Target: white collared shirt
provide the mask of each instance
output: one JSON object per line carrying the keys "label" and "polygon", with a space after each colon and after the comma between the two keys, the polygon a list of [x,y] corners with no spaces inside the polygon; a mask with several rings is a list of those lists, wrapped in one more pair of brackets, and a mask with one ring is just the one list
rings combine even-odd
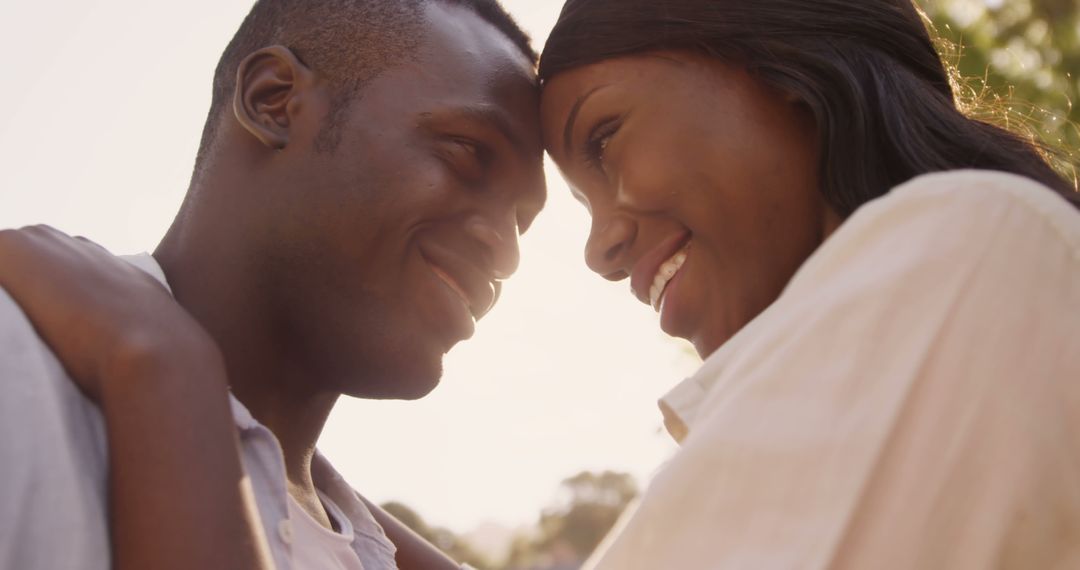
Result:
{"label": "white collared shirt", "polygon": [[[69,570],[108,570],[111,566],[106,495],[107,477],[107,442],[102,414],[74,385],[53,353],[42,342],[16,303],[0,288],[0,500],[0,569]],[[237,398],[230,396],[233,415],[238,429],[243,465],[252,485],[263,525],[278,570],[293,569],[294,523],[289,514],[284,460],[278,441],[269,429],[257,422]],[[312,478],[318,490],[331,500],[349,521],[352,531],[351,545],[366,570],[395,570],[394,548],[362,501],[322,455],[317,453],[312,462]],[[168,286],[160,267],[149,254],[124,258]]]}
{"label": "white collared shirt", "polygon": [[294,544],[292,551],[293,570],[365,570],[352,545],[354,532],[349,518],[345,516],[331,499],[320,492],[318,497],[328,517],[335,524],[336,529],[327,528],[305,511],[296,499],[290,495],[287,499],[290,518],[293,524]]}
{"label": "white collared shirt", "polygon": [[704,362],[699,372],[662,400],[667,425],[682,446],[586,567],[599,570],[838,569],[1018,569],[1080,568],[1080,213],[1047,189],[1029,180],[1001,173],[962,171],[919,177],[858,210],[798,271],[777,301]]}

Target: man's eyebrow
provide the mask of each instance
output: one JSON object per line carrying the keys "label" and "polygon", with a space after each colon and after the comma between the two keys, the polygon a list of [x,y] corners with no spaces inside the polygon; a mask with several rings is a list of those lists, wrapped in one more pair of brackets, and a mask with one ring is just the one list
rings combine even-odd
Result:
{"label": "man's eyebrow", "polygon": [[573,130],[577,117],[583,105],[588,98],[598,91],[609,85],[602,85],[594,88],[584,94],[577,99],[572,107],[568,116],[567,122],[564,128],[564,152],[568,152],[571,146]]}

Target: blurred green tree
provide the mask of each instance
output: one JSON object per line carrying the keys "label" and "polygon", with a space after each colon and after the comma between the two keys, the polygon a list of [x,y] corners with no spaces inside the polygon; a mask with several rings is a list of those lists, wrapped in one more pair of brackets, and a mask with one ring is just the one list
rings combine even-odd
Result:
{"label": "blurred green tree", "polygon": [[415,532],[433,544],[459,563],[469,564],[479,570],[488,570],[493,567],[492,563],[473,549],[467,542],[449,530],[439,527],[433,527],[427,524],[419,514],[409,507],[399,502],[389,502],[380,506],[385,510]]}
{"label": "blurred green tree", "polygon": [[625,473],[608,471],[603,473],[583,472],[562,481],[557,501],[541,513],[535,537],[519,538],[512,547],[510,555],[504,567],[508,569],[577,567],[588,557],[615,524],[619,516],[638,493],[637,485],[632,476]]}
{"label": "blurred green tree", "polygon": [[[1014,129],[1026,130],[1046,144],[1063,150],[1065,163],[1075,163],[1080,147],[1080,110],[1072,104],[1080,94],[1080,4],[1075,0],[916,0],[931,20],[942,41],[941,45],[946,61],[956,67],[961,77],[961,98],[966,102],[983,102],[983,110],[973,109],[974,115],[992,121],[985,108],[997,113],[997,122]],[[1067,164],[1062,164],[1067,175],[1075,176]]]}

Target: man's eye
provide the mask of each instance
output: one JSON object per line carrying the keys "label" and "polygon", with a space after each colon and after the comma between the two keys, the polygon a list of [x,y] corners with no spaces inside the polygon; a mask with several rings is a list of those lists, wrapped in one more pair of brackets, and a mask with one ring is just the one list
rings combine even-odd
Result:
{"label": "man's eye", "polygon": [[463,150],[475,156],[479,155],[478,154],[478,148],[475,142],[467,139],[460,138],[454,137],[456,138],[451,139],[453,143],[459,146]]}
{"label": "man's eye", "polygon": [[443,144],[443,154],[450,167],[461,177],[471,183],[476,182],[484,177],[488,160],[485,148],[475,141],[461,137],[448,137]]}

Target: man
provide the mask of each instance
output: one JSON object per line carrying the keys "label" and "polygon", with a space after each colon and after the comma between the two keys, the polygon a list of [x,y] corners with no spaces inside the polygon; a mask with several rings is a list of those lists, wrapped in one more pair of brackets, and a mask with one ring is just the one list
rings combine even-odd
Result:
{"label": "man", "polygon": [[[0,294],[0,371],[6,390],[0,401],[0,453],[6,459],[0,493],[0,568],[255,567],[393,568],[393,548],[366,508],[314,448],[337,396],[410,399],[424,396],[439,382],[442,355],[471,332],[518,263],[517,238],[543,206],[544,194],[534,63],[528,39],[494,0],[259,0],[226,50],[215,74],[213,99],[189,192],[172,228],[153,255],[130,260],[170,288],[176,303],[84,246],[74,247],[43,230],[8,232],[0,240],[1,284],[29,315]],[[226,437],[230,404],[240,443]],[[79,319],[63,318],[65,304],[84,310]],[[103,285],[62,288],[65,281]],[[50,346],[36,338],[31,321]]]}

